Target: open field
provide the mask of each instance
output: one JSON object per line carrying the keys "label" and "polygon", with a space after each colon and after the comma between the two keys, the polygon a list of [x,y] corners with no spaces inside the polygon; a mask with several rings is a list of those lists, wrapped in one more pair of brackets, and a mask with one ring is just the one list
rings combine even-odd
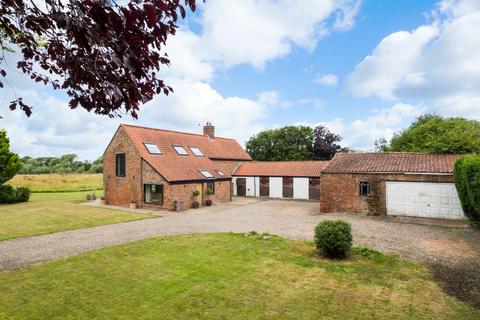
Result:
{"label": "open field", "polygon": [[82,191],[99,190],[103,189],[103,174],[40,174],[36,175],[33,174],[29,175],[17,175],[7,183],[15,187],[28,187],[34,192],[71,192]]}
{"label": "open field", "polygon": [[229,234],[209,234],[156,238],[104,249],[15,271],[0,273],[0,318],[23,319],[47,319],[58,318],[81,319],[169,319],[371,319],[479,319],[480,312],[445,294],[432,280],[427,267],[418,263],[360,248],[346,261],[331,261],[317,257],[312,243],[274,237],[264,239],[257,235]]}
{"label": "open field", "polygon": [[[77,204],[85,201],[86,194],[91,192],[63,192],[59,193],[36,193],[32,194],[30,201],[26,203],[4,205],[0,205],[0,240],[37,235],[61,231],[71,230],[127,221],[142,219],[152,217],[151,215],[114,210],[103,208],[84,206]],[[97,191],[96,194],[101,195],[102,191]]]}

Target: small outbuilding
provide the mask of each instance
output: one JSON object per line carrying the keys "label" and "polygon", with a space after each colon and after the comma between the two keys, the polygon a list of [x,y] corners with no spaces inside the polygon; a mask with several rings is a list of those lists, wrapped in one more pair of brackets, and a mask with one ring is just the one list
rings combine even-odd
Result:
{"label": "small outbuilding", "polygon": [[241,164],[234,173],[232,178],[233,188],[233,195],[239,196],[261,197],[312,200],[320,200],[320,175],[323,168],[327,165],[328,161],[285,161],[281,162],[269,161],[267,162],[245,162]]}
{"label": "small outbuilding", "polygon": [[379,214],[449,219],[465,219],[453,178],[454,163],[458,159],[459,155],[394,152],[396,153],[338,153],[323,170],[320,182],[321,193],[320,202],[320,212],[350,211],[356,212],[370,210]]}

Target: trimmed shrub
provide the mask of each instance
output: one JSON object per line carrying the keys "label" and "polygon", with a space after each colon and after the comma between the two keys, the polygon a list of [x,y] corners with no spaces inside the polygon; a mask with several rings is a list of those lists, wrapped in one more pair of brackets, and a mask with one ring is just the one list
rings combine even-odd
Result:
{"label": "trimmed shrub", "polygon": [[321,251],[324,256],[331,258],[344,258],[350,250],[352,246],[352,241],[351,226],[350,224],[340,220],[336,220],[334,221],[325,221],[318,224],[315,229],[315,236],[314,241],[317,249]]}
{"label": "trimmed shrub", "polygon": [[468,155],[460,158],[456,161],[454,169],[454,180],[456,187],[462,206],[465,215],[469,220],[472,226],[480,229],[480,155]]}
{"label": "trimmed shrub", "polygon": [[0,185],[0,203],[14,203],[16,198],[16,193],[15,188],[9,185]]}
{"label": "trimmed shrub", "polygon": [[28,202],[31,194],[31,190],[29,188],[25,187],[17,187],[16,192],[16,202]]}
{"label": "trimmed shrub", "polygon": [[29,199],[31,192],[32,191],[28,188],[23,187],[19,187],[16,189],[9,185],[0,185],[0,203],[4,203],[6,204],[10,203],[27,202]]}

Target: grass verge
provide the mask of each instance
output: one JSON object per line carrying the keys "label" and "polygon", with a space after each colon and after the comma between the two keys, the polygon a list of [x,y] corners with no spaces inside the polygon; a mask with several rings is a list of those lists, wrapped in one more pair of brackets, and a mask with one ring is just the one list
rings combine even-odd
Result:
{"label": "grass verge", "polygon": [[104,249],[11,272],[0,273],[0,317],[15,319],[188,319],[443,319],[479,319],[480,312],[454,298],[447,295],[433,281],[429,270],[425,265],[369,250],[357,249],[347,261],[331,261],[317,257],[312,243],[273,237],[246,236],[241,234],[209,234],[156,238]]}

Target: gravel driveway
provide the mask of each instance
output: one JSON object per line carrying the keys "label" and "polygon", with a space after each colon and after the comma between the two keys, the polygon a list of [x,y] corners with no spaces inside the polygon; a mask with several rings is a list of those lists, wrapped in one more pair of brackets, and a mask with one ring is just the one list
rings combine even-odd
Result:
{"label": "gravel driveway", "polygon": [[355,216],[347,214],[332,214],[322,215],[318,213],[318,203],[276,200],[264,200],[249,198],[237,198],[233,202],[177,213],[167,213],[162,217],[52,234],[4,241],[0,242],[0,270],[7,270],[90,251],[105,247],[157,236],[181,234],[221,232],[246,232],[254,230],[296,239],[313,240],[313,228],[318,222],[329,219],[342,219],[352,224],[355,245],[369,247],[400,254],[400,255],[429,262],[440,262],[457,263],[465,259],[480,260],[480,233],[469,228],[461,229],[389,222],[362,216]]}

